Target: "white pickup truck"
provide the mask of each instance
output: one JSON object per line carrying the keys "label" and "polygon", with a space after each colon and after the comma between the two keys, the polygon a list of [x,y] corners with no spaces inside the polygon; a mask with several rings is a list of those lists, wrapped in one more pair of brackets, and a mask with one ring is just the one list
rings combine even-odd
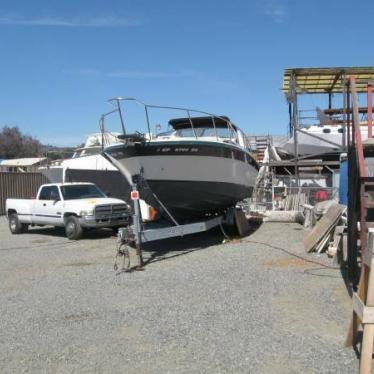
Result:
{"label": "white pickup truck", "polygon": [[6,211],[9,223],[10,231],[14,234],[19,234],[28,230],[29,225],[52,225],[56,227],[65,227],[65,231],[68,238],[72,240],[77,240],[81,237],[84,228],[94,228],[109,227],[116,228],[127,225],[130,217],[130,208],[123,200],[107,197],[95,184],[89,183],[57,183],[53,184],[45,184],[40,187],[36,199],[6,199]]}

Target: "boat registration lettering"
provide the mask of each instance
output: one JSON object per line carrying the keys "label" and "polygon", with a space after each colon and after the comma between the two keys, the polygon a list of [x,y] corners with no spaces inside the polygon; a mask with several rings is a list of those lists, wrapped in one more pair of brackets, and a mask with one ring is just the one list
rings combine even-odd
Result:
{"label": "boat registration lettering", "polygon": [[156,149],[157,152],[169,152],[171,151],[184,153],[189,152],[198,152],[198,148],[180,147],[171,149],[170,147],[161,147]]}
{"label": "boat registration lettering", "polygon": [[172,148],[166,147],[162,148],[157,148],[157,152],[169,152],[171,149]]}

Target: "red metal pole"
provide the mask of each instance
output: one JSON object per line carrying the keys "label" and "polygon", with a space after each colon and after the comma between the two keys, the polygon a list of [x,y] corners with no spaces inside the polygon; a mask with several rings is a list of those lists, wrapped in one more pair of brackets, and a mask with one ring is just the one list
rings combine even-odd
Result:
{"label": "red metal pole", "polygon": [[355,138],[355,146],[358,158],[359,173],[360,177],[366,178],[368,176],[365,164],[362,142],[358,106],[358,97],[356,87],[356,81],[354,77],[350,77],[350,87],[352,102],[352,113],[353,127]]}
{"label": "red metal pole", "polygon": [[370,81],[367,86],[367,118],[368,134],[368,138],[372,138],[372,84]]}

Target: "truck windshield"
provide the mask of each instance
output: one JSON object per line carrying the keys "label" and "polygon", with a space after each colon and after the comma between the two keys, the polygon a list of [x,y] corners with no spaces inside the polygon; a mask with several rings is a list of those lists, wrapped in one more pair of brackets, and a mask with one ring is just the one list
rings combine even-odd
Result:
{"label": "truck windshield", "polygon": [[61,190],[64,200],[82,199],[89,198],[102,198],[106,197],[104,193],[100,191],[98,187],[94,185],[88,185],[90,184],[86,185],[73,185],[63,186],[62,185]]}

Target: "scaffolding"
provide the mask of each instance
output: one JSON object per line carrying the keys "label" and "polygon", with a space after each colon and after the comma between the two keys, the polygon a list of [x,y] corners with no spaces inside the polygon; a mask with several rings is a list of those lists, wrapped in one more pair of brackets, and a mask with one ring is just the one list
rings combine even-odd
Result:
{"label": "scaffolding", "polygon": [[[305,157],[299,154],[299,150],[298,135],[301,133],[324,142],[325,143],[330,143],[337,149],[336,156],[347,151],[348,147],[347,124],[352,116],[352,109],[349,109],[350,105],[350,97],[347,83],[350,77],[354,76],[356,80],[356,84],[355,89],[357,94],[368,92],[368,82],[374,81],[374,67],[336,67],[332,68],[290,68],[285,70],[282,89],[286,96],[289,108],[289,135],[293,137],[294,149],[294,156],[291,160],[287,160],[288,167],[292,165],[297,187],[299,184],[299,170],[303,165]],[[315,95],[320,94],[327,95],[327,99],[328,108],[323,113],[332,118],[333,115],[338,114],[342,116],[339,123],[342,128],[342,144],[329,141],[319,136],[306,131],[303,128],[300,122],[300,111],[298,107],[298,99],[299,95]],[[334,94],[341,94],[343,103],[341,108],[332,108],[332,99]],[[358,108],[358,112],[368,112],[368,118],[371,118],[371,114],[369,108]],[[368,121],[368,136],[371,137],[372,133],[371,121]],[[307,158],[314,158],[322,156],[324,153],[311,155]]]}

